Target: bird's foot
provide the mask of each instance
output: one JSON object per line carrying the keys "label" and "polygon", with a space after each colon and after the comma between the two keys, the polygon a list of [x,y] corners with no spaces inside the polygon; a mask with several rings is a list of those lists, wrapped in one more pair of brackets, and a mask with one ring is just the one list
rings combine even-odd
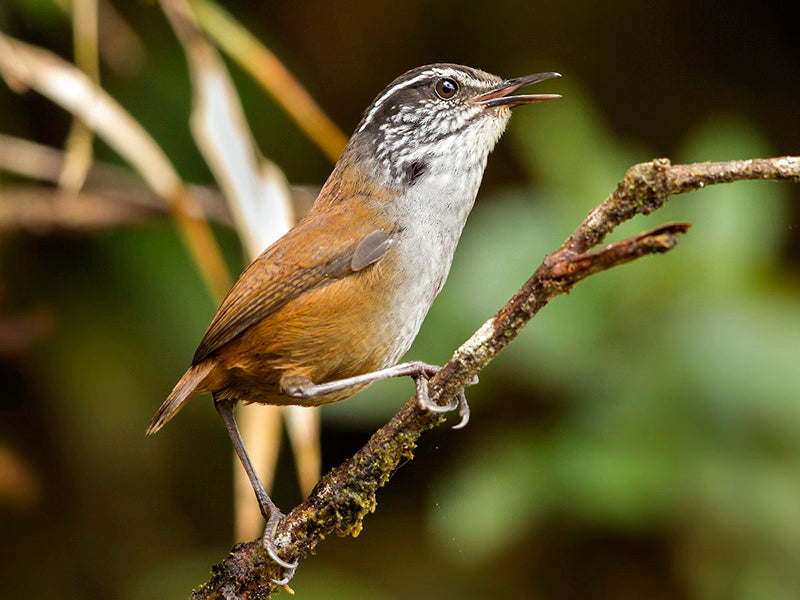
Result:
{"label": "bird's foot", "polygon": [[276,507],[270,513],[262,539],[262,543],[271,559],[287,571],[285,575],[282,579],[278,580],[273,579],[272,582],[281,586],[286,585],[293,577],[298,565],[298,561],[292,562],[287,562],[278,556],[275,540],[276,531],[277,527],[284,518],[284,516]]}
{"label": "bird's foot", "polygon": [[[428,391],[428,378],[440,370],[440,367],[436,367],[432,365],[426,365],[427,368],[423,370],[417,375],[412,375],[415,381],[417,392],[416,396],[418,405],[421,409],[440,414],[453,411],[458,408],[461,419],[458,424],[454,425],[452,429],[460,429],[466,426],[469,420],[470,414],[470,409],[463,390],[459,393],[458,397],[453,399],[450,403],[443,405],[437,404],[431,400]],[[477,376],[472,382],[477,384]]]}

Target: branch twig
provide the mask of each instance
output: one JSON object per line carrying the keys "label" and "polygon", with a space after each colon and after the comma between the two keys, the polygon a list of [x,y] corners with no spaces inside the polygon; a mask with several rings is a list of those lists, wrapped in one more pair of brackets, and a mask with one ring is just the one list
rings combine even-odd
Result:
{"label": "branch twig", "polygon": [[[48,185],[3,183],[0,207],[0,232],[19,230],[41,234],[56,230],[84,230],[138,223],[168,215],[170,210],[166,202],[130,171],[113,164],[95,161],[89,170],[82,193],[68,194]],[[5,172],[52,184],[57,183],[65,160],[65,154],[62,150],[0,133],[0,176]],[[196,203],[186,209],[192,217],[230,226],[232,221],[228,207],[219,190],[210,187],[188,184],[188,188]],[[292,185],[290,189],[294,214],[302,215],[310,207],[320,187]]]}
{"label": "branch twig", "polygon": [[[618,225],[638,214],[649,214],[662,206],[670,196],[694,190],[708,185],[747,179],[764,179],[800,181],[800,156],[767,159],[672,166],[666,158],[633,166],[605,202],[595,208],[560,248],[546,257],[531,277],[513,297],[466,342],[456,351],[451,359],[429,383],[430,398],[441,403],[447,402],[463,389],[496,355],[514,339],[531,318],[553,298],[571,290],[574,285],[586,277],[647,255],[666,252],[676,246],[678,235],[688,230],[688,223],[669,224],[594,250]],[[384,485],[402,459],[411,458],[417,440],[423,432],[441,423],[444,419],[438,415],[420,411],[413,398],[352,457],[325,475],[308,498],[289,513],[279,528],[276,540],[281,556],[288,560],[306,557],[326,535],[334,532],[342,536],[359,533],[364,515],[375,510],[377,490]],[[235,545],[227,559],[213,567],[211,580],[193,592],[193,600],[224,598],[266,598],[278,587],[269,580],[280,577],[279,570],[258,541]]]}

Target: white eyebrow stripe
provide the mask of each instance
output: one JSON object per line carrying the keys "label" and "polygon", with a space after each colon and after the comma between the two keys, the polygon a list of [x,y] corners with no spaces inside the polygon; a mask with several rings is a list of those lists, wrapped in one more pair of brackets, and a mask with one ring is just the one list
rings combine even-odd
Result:
{"label": "white eyebrow stripe", "polygon": [[450,69],[430,69],[423,72],[409,80],[401,82],[390,88],[374,102],[372,108],[364,120],[364,122],[358,131],[361,132],[369,124],[378,108],[386,99],[397,91],[414,84],[421,80],[434,75],[457,77],[457,72]]}
{"label": "white eyebrow stripe", "polygon": [[398,90],[409,86],[434,74],[430,71],[426,71],[409,80],[401,82],[387,90],[386,92],[375,101],[372,108],[365,119],[364,122],[359,130],[360,133],[369,123],[377,110],[384,101],[388,97]]}

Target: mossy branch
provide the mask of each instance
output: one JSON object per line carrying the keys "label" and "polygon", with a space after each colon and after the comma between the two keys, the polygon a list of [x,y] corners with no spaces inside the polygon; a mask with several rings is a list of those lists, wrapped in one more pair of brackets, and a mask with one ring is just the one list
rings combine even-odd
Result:
{"label": "mossy branch", "polygon": [[[623,222],[638,214],[649,214],[663,206],[670,196],[695,190],[708,185],[748,179],[760,179],[800,181],[800,156],[716,163],[711,162],[672,166],[666,158],[633,166],[606,201],[595,208],[560,248],[546,257],[531,277],[507,303],[455,352],[452,358],[429,383],[430,398],[443,404],[451,400],[505,347],[514,339],[533,316],[553,298],[571,290],[574,285],[589,276],[650,254],[667,252],[677,244],[679,234],[686,232],[690,225],[684,223],[668,224],[612,244],[597,248],[607,235]],[[355,535],[361,530],[365,515],[375,510],[377,490],[384,485],[402,460],[411,458],[420,434],[445,421],[440,416],[421,411],[413,398],[353,456],[323,477],[306,500],[292,510],[278,529],[276,540],[280,555],[287,560],[305,558],[328,534]],[[227,558],[213,567],[211,579],[193,592],[192,599],[264,599],[280,587],[270,580],[282,578],[281,569],[268,557],[259,540],[235,545]]]}

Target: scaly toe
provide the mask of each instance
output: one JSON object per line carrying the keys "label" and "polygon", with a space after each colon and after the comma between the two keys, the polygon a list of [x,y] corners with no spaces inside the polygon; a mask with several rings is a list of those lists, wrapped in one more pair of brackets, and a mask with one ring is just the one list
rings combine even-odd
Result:
{"label": "scaly toe", "polygon": [[288,569],[288,573],[282,580],[271,579],[271,582],[279,586],[284,586],[288,584],[291,580],[295,574],[296,568]]}
{"label": "scaly toe", "polygon": [[281,379],[280,384],[281,391],[288,396],[295,398],[306,398],[310,397],[309,389],[314,384],[308,378],[300,376],[286,376]]}
{"label": "scaly toe", "polygon": [[452,429],[460,429],[464,427],[468,424],[470,416],[470,409],[468,404],[466,398],[464,391],[459,394],[458,401],[459,414],[461,418],[460,422],[452,427]]}
{"label": "scaly toe", "polygon": [[457,399],[447,405],[441,406],[431,401],[428,393],[427,378],[423,376],[417,376],[415,380],[417,391],[417,403],[420,409],[439,414],[449,412],[460,406]]}
{"label": "scaly toe", "polygon": [[420,403],[421,408],[431,412],[440,414],[450,412],[454,410],[460,406],[458,400],[455,400],[450,403],[446,405],[439,405],[435,403],[428,398],[424,404]]}
{"label": "scaly toe", "polygon": [[441,370],[442,366],[426,363],[418,360],[415,364],[418,376],[424,376],[425,378],[429,378],[433,376]]}
{"label": "scaly toe", "polygon": [[[286,569],[291,571],[291,577],[296,569],[299,563],[296,561],[292,563],[286,561],[282,559],[278,556],[274,547],[270,545],[266,547],[267,552],[271,559],[275,561],[278,565]],[[288,583],[288,580],[285,582]]]}
{"label": "scaly toe", "polygon": [[278,556],[274,538],[277,526],[285,516],[277,510],[272,512],[269,518],[262,538],[262,542],[270,558],[276,562],[280,566],[291,571],[289,578],[293,577],[294,571],[298,565],[298,561],[292,562],[287,562]]}

